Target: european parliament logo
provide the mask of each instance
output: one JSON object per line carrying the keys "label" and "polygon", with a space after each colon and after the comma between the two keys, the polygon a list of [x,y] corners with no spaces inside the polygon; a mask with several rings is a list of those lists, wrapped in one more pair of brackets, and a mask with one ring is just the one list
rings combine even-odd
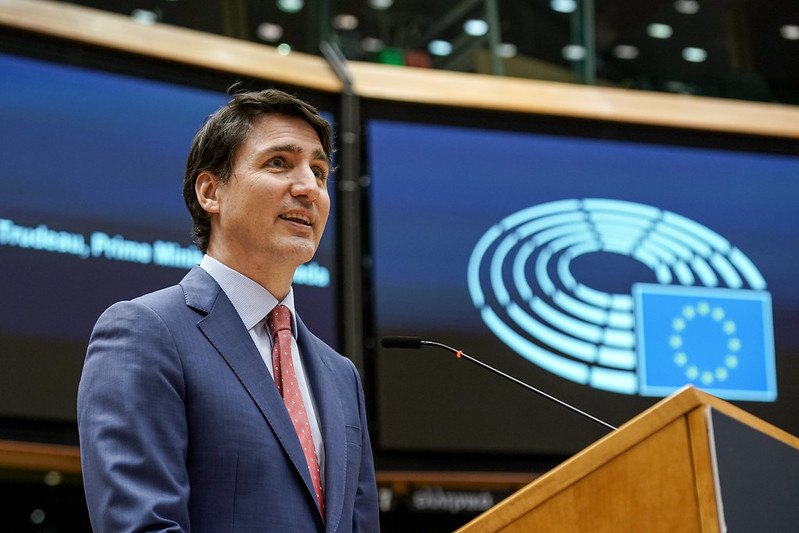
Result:
{"label": "european parliament logo", "polygon": [[[489,228],[474,246],[467,269],[468,291],[485,325],[507,346],[536,366],[570,381],[621,394],[665,396],[689,382],[724,399],[771,401],[777,399],[771,302],[765,279],[751,260],[723,236],[685,216],[649,205],[612,199],[586,198],[562,200],[535,205],[511,214]],[[576,261],[590,262],[593,254],[613,254],[639,262],[652,271],[657,283],[636,284],[630,294],[607,292],[579,279],[571,265]]]}
{"label": "european parliament logo", "polygon": [[648,396],[666,396],[687,382],[691,383],[714,395],[730,399],[760,401],[774,401],[777,395],[770,293],[763,291],[753,291],[646,284],[637,284],[632,288],[635,300],[639,388],[640,394]]}

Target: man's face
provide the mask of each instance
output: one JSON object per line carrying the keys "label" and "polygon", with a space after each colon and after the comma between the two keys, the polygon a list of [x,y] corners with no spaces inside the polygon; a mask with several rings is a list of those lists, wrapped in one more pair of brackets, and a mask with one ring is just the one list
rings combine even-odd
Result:
{"label": "man's face", "polygon": [[224,257],[228,266],[245,273],[251,268],[296,267],[310,260],[317,248],[326,224],[330,205],[327,182],[330,165],[317,134],[311,125],[299,118],[276,114],[255,117],[249,136],[236,153],[232,173],[227,183],[217,186],[218,212],[213,222],[210,248],[218,258]]}

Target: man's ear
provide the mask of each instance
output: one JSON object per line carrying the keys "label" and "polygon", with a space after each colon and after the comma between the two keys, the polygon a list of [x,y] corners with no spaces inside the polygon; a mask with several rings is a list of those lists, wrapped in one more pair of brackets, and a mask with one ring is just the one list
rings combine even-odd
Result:
{"label": "man's ear", "polygon": [[199,173],[195,182],[195,193],[201,207],[208,213],[219,213],[219,202],[218,191],[221,184],[215,175],[207,171]]}

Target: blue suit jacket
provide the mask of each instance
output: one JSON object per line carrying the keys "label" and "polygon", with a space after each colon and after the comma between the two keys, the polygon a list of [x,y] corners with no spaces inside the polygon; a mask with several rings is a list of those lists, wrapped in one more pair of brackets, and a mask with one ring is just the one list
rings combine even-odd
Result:
{"label": "blue suit jacket", "polygon": [[320,516],[301,445],[272,379],[251,338],[226,295],[206,272],[196,266],[178,285],[111,307],[99,318],[90,341],[78,395],[78,419],[85,491],[95,532],[167,531],[172,532],[377,532],[379,528],[374,468],[360,380],[354,365],[311,334],[298,318],[298,341],[316,401],[325,447],[325,481],[326,521]]}

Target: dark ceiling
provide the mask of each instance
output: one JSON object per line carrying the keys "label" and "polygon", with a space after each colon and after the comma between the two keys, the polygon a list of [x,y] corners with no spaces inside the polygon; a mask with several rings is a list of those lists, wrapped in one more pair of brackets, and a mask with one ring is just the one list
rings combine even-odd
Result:
{"label": "dark ceiling", "polygon": [[[122,14],[145,13],[161,22],[236,37],[275,46],[284,42],[293,50],[319,54],[318,41],[324,38],[336,42],[349,60],[379,61],[492,74],[498,72],[487,50],[488,37],[465,36],[462,24],[468,19],[490,20],[490,6],[495,4],[499,19],[499,41],[514,45],[516,54],[502,61],[501,73],[508,76],[606,84],[630,88],[783,103],[799,105],[799,0],[571,0],[560,3],[577,5],[576,13],[554,11],[555,0],[394,0],[387,9],[374,9],[367,0],[306,0],[296,14],[279,10],[278,0],[221,0],[201,2],[186,0],[80,0],[75,3]],[[594,62],[564,58],[564,49],[573,44],[583,44]],[[449,56],[430,55],[428,47],[430,40],[445,40],[454,46]],[[259,37],[259,27],[265,22],[280,26],[283,35],[271,41]],[[344,14],[356,16],[357,26],[349,29],[336,28],[335,16]],[[656,39],[647,33],[652,23],[670,26],[670,37]],[[692,62],[684,58],[686,48],[697,49],[701,62]],[[594,12],[587,25],[579,22],[582,7]]]}

